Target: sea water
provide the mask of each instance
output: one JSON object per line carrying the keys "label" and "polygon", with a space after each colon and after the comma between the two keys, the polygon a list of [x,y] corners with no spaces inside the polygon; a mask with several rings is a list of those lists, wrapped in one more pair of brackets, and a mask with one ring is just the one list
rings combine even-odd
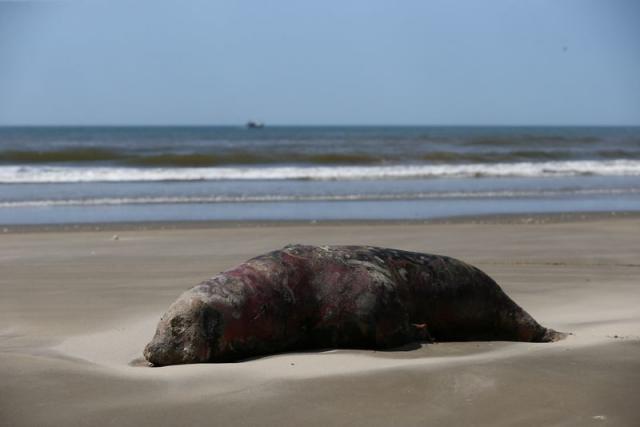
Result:
{"label": "sea water", "polygon": [[517,213],[631,211],[640,210],[640,127],[267,127],[259,130],[235,127],[0,127],[0,225],[137,221],[391,219],[426,219],[466,215]]}

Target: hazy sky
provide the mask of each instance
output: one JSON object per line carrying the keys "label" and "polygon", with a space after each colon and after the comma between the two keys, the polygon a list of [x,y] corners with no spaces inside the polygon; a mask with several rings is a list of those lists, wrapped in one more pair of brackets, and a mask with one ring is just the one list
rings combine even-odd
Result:
{"label": "hazy sky", "polygon": [[0,124],[240,124],[251,118],[277,124],[640,124],[640,0],[500,0],[304,1],[299,0],[104,2],[89,1],[47,2],[0,2]]}

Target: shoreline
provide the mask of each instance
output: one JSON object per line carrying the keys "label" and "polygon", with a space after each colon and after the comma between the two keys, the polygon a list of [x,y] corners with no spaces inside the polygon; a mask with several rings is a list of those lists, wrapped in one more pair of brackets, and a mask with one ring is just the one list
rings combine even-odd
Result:
{"label": "shoreline", "polygon": [[549,224],[598,221],[609,219],[640,219],[640,211],[613,211],[607,212],[597,211],[575,212],[527,213],[505,214],[467,215],[425,219],[418,219],[352,220],[274,220],[248,221],[238,220],[167,221],[125,222],[68,223],[60,224],[10,224],[6,225],[0,224],[0,234],[64,232],[101,232],[171,230],[183,230],[280,227],[284,228],[289,227],[312,226],[316,227],[337,226],[415,225],[472,224]]}

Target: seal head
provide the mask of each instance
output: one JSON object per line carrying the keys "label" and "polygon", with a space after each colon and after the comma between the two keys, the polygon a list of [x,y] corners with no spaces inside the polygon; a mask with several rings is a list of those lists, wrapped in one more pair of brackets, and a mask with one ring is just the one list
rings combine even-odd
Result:
{"label": "seal head", "polygon": [[173,304],[159,322],[155,335],[144,351],[144,357],[155,366],[161,366],[173,364],[203,363],[209,361],[216,352],[217,343],[221,335],[222,323],[220,314],[202,300],[191,295],[185,295]]}

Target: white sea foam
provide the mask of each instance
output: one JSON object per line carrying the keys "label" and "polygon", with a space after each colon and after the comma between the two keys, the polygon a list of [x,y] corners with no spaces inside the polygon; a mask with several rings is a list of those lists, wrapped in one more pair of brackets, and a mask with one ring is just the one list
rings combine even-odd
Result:
{"label": "white sea foam", "polygon": [[165,204],[200,204],[223,203],[295,202],[306,201],[363,201],[370,200],[383,201],[406,200],[451,199],[508,198],[520,198],[574,196],[640,194],[640,189],[630,188],[607,188],[605,189],[571,189],[549,190],[514,190],[427,192],[405,193],[344,194],[336,195],[315,194],[303,195],[284,195],[278,194],[233,196],[235,195],[171,197],[151,197],[147,196],[133,197],[112,197],[69,199],[47,199],[4,201],[0,202],[0,208],[49,207],[62,206],[99,206],[122,205]]}
{"label": "white sea foam", "polygon": [[0,183],[63,183],[86,182],[131,182],[221,180],[350,180],[373,179],[492,177],[535,177],[589,175],[630,176],[640,176],[640,160],[620,160],[586,161],[567,161],[465,164],[360,166],[276,167],[221,167],[199,168],[147,168],[103,167],[37,166],[0,166]]}

